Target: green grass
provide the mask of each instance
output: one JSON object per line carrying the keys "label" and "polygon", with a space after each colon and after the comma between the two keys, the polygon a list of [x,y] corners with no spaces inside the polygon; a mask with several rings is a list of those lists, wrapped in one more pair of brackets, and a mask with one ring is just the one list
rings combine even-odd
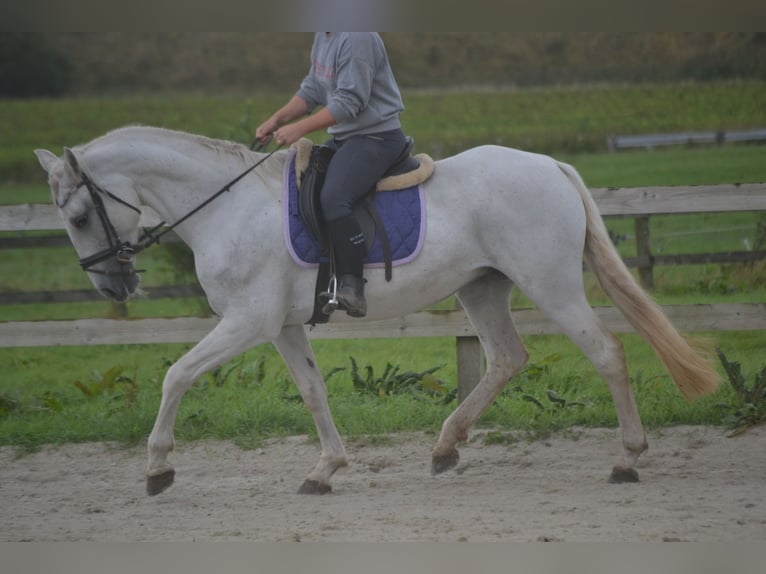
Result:
{"label": "green grass", "polygon": [[766,181],[766,145],[740,145],[704,146],[658,148],[651,151],[640,150],[622,151],[617,153],[559,154],[556,158],[576,166],[590,188],[611,187],[664,186],[745,183],[760,183]]}
{"label": "green grass", "polygon": [[623,86],[597,86],[554,89],[534,89],[479,93],[430,93],[423,97],[413,96],[406,100],[407,111],[403,117],[410,132],[433,150],[447,155],[465,148],[485,143],[494,143],[543,153],[582,152],[592,153],[606,150],[609,136],[618,135],[699,130],[731,129],[764,125],[766,121],[766,93],[757,83],[739,84],[710,84]]}
{"label": "green grass", "polygon": [[[586,86],[551,89],[522,89],[475,92],[407,92],[403,93],[406,109],[402,117],[405,131],[416,138],[416,151],[429,153],[438,159],[480,144],[495,143],[542,153],[591,153],[607,150],[607,137],[619,134],[748,128],[766,125],[766,85],[762,82],[719,82],[678,85]],[[291,94],[281,96],[257,94],[250,98],[231,96],[206,97],[192,96],[117,97],[105,99],[7,100],[0,107],[0,181],[42,182],[44,177],[31,151],[42,146],[60,154],[63,147],[84,143],[113,129],[130,124],[148,124],[250,143],[256,126]],[[320,141],[325,135],[318,133],[311,137]]]}
{"label": "green grass", "polygon": [[[1,393],[3,403],[11,405],[0,417],[0,443],[28,450],[44,444],[104,440],[133,444],[147,439],[159,404],[161,380],[168,365],[189,347],[185,345],[140,345],[88,348],[0,349],[0,369],[14,375],[4,380]],[[269,344],[248,352],[215,374],[204,376],[185,396],[176,424],[178,440],[187,441],[210,437],[231,439],[246,447],[257,446],[267,437],[301,434],[315,435],[313,424],[275,350]],[[444,364],[436,375],[449,388],[455,388],[454,340],[443,338],[418,340],[416,345],[410,340],[316,342],[316,355],[325,374],[336,366],[346,369],[328,378],[330,406],[341,434],[347,437],[411,430],[436,432],[456,404],[422,393],[382,397],[355,392],[351,381],[349,357],[354,356],[362,367],[369,364],[379,373],[390,360],[416,371]],[[549,431],[574,425],[615,427],[615,411],[609,391],[586,358],[562,336],[530,336],[525,339],[530,351],[530,364],[487,411],[478,424],[485,428]],[[631,379],[643,420],[648,427],[682,424],[722,424],[730,413],[734,393],[724,385],[717,394],[691,404],[684,401],[647,345],[635,335],[623,335]],[[759,352],[766,343],[766,333],[718,333],[714,335],[727,356],[742,363],[744,374],[759,369]],[[120,368],[124,380],[103,392],[87,396],[75,383],[94,388],[111,368]],[[558,407],[548,398],[549,390],[574,406]],[[533,396],[542,407],[528,400]]]}

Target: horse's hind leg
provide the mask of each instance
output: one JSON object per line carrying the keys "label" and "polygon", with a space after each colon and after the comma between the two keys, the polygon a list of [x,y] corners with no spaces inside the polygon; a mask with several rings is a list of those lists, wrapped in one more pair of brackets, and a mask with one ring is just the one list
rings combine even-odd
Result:
{"label": "horse's hind leg", "polygon": [[312,414],[317,429],[321,447],[320,461],[301,486],[298,492],[302,494],[323,494],[331,491],[330,479],[337,470],[347,465],[345,450],[340,436],[336,428],[329,409],[326,392],[326,386],[302,325],[283,327],[282,334],[273,342],[282,356],[301,394],[305,404]]}
{"label": "horse's hind leg", "polygon": [[583,351],[606,381],[613,398],[622,435],[622,454],[610,477],[610,482],[636,482],[639,476],[633,467],[641,454],[647,449],[647,442],[629,380],[623,346],[619,339],[608,330],[596,315],[587,300],[581,287],[577,289],[573,283],[565,298],[550,292],[546,294],[546,287],[541,284],[527,292],[539,309],[560,326],[564,333]]}
{"label": "horse's hind leg", "polygon": [[444,423],[439,439],[432,452],[432,473],[437,474],[456,466],[459,457],[456,444],[466,440],[470,428],[511,379],[526,363],[528,354],[511,317],[509,305],[510,292],[513,285],[504,275],[493,272],[462,288],[457,294],[458,299],[466,312],[483,347],[486,359],[486,373],[479,383]]}

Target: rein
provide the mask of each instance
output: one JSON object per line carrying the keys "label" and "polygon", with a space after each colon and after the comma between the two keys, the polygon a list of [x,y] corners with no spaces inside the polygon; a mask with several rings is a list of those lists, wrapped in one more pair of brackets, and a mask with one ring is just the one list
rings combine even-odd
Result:
{"label": "rein", "polygon": [[[89,192],[109,243],[109,247],[90,256],[80,259],[79,263],[83,271],[110,276],[129,276],[144,271],[132,269],[124,272],[113,272],[91,269],[95,265],[113,257],[123,266],[133,262],[137,254],[154,244],[159,242],[160,238],[170,232],[176,227],[201,210],[236,184],[279,150],[282,146],[277,146],[275,149],[227,183],[210,197],[163,230],[157,231],[166,224],[165,220],[148,230],[144,230],[142,235],[136,244],[121,241],[117,232],[108,216],[101,196],[104,195],[140,214],[140,209],[121,199],[112,193],[96,184],[83,172],[81,181],[76,189],[84,186]],[[251,149],[259,152],[265,149],[266,145],[256,145],[254,141]]]}

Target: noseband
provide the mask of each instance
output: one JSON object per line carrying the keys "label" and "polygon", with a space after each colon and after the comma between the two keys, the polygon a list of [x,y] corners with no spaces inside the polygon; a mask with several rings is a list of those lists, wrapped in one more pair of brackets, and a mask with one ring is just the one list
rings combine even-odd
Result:
{"label": "noseband", "polygon": [[278,147],[226,184],[214,194],[171,225],[160,232],[160,228],[166,225],[165,220],[149,230],[144,230],[142,235],[136,244],[121,240],[107,213],[102,196],[106,196],[141,215],[139,208],[123,200],[106,189],[99,186],[83,172],[81,180],[75,189],[77,190],[84,186],[88,190],[95,209],[104,230],[109,246],[101,251],[79,260],[79,264],[84,271],[108,276],[119,276],[128,277],[144,271],[131,268],[125,271],[112,272],[93,269],[95,265],[113,257],[121,266],[132,264],[139,253],[151,245],[159,242],[160,238],[171,231],[177,226],[213,201],[242,179],[282,147]]}

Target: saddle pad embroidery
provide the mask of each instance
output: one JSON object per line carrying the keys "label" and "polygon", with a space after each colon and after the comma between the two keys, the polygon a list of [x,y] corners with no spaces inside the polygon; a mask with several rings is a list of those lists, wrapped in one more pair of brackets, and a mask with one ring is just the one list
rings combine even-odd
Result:
{"label": "saddle pad embroidery", "polygon": [[[375,194],[375,205],[381,220],[388,233],[392,256],[392,265],[397,266],[410,262],[416,257],[422,247],[425,234],[425,204],[421,184],[404,190],[380,192]],[[322,257],[319,244],[305,225],[299,211],[298,194],[295,171],[295,155],[294,150],[285,165],[283,206],[285,239],[289,251],[295,262],[304,267],[313,267],[326,258]],[[364,261],[366,266],[375,267],[384,267],[383,251],[377,233],[376,238]]]}

